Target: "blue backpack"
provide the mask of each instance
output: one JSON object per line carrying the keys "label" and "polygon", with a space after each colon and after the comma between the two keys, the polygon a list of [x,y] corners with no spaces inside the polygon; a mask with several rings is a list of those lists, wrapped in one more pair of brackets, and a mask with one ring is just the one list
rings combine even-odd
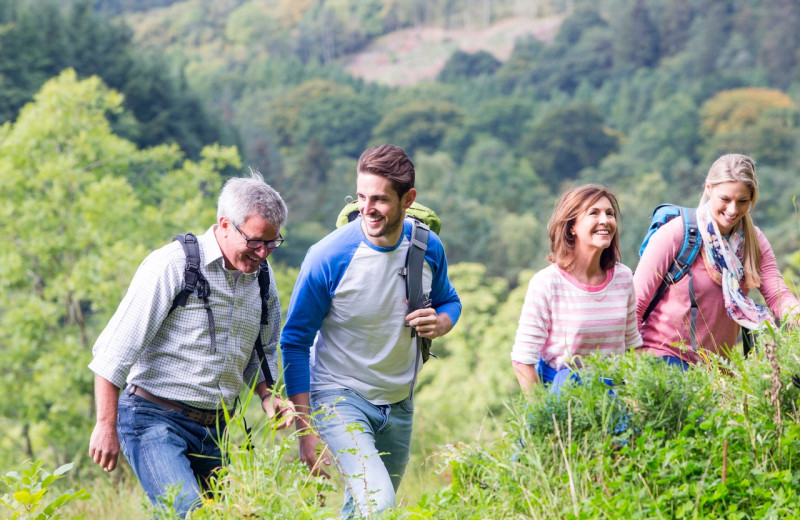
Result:
{"label": "blue backpack", "polygon": [[691,316],[690,337],[693,350],[696,350],[695,334],[696,328],[697,304],[690,267],[696,259],[702,246],[702,238],[699,232],[697,221],[696,208],[690,208],[669,204],[661,204],[655,208],[650,220],[650,226],[644,238],[639,251],[639,258],[643,255],[651,237],[661,226],[677,217],[682,219],[684,229],[683,240],[679,251],[644,313],[641,321],[645,321],[668,289],[685,275],[689,273],[689,290],[691,305]]}

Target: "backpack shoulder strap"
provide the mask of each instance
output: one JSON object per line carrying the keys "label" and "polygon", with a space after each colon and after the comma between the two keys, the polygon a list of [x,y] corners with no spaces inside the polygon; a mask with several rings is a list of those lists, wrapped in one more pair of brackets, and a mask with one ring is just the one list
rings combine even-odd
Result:
{"label": "backpack shoulder strap", "polygon": [[[427,308],[431,306],[430,295],[423,292],[423,268],[431,229],[422,221],[414,217],[409,217],[413,224],[405,265],[400,274],[404,275],[406,284],[407,308],[409,313],[421,308]],[[430,352],[431,340],[417,335],[415,329],[411,328],[411,337],[416,337],[418,346],[424,364],[431,356],[437,357]]]}
{"label": "backpack shoulder strap", "polygon": [[690,340],[692,349],[696,351],[696,318],[698,309],[691,268],[700,252],[702,241],[697,222],[696,208],[681,207],[680,211],[683,227],[683,237],[679,251],[643,315],[642,321],[645,321],[669,288],[685,275],[689,275],[690,314],[691,318],[690,329]]}
{"label": "backpack shoulder strap", "polygon": [[405,266],[406,292],[408,303],[408,311],[411,312],[420,308],[424,308],[430,306],[429,302],[426,302],[428,296],[423,293],[422,274],[423,268],[430,230],[427,225],[415,218],[411,218],[413,225]]}
{"label": "backpack shoulder strap", "polygon": [[685,208],[681,207],[681,215],[684,228],[683,241],[678,254],[668,274],[668,282],[676,281],[685,274],[685,270],[691,266],[699,254],[702,241],[699,232],[696,212],[696,208]]}
{"label": "backpack shoulder strap", "polygon": [[209,304],[210,285],[200,269],[200,261],[199,244],[197,238],[194,234],[187,232],[174,237],[173,241],[180,241],[186,257],[186,261],[184,273],[184,286],[174,299],[168,315],[172,313],[178,306],[185,307],[189,296],[196,291],[198,298],[202,300],[208,317],[211,346],[210,352],[215,355],[216,349],[215,327],[213,313]]}
{"label": "backpack shoulder strap", "polygon": [[172,303],[169,313],[170,314],[179,306],[185,306],[189,296],[194,293],[197,288],[199,283],[202,285],[205,279],[200,270],[200,262],[199,247],[197,239],[195,235],[191,233],[183,233],[174,237],[173,241],[179,241],[184,251],[186,257],[186,261],[184,273],[184,284],[182,290],[177,294]]}
{"label": "backpack shoulder strap", "polygon": [[264,351],[261,336],[261,328],[269,323],[268,308],[269,292],[270,286],[269,265],[266,259],[261,264],[258,275],[258,280],[261,303],[262,303],[260,324],[254,347],[259,358],[260,367],[266,383],[269,388],[273,387],[275,382],[268,365],[267,358]]}
{"label": "backpack shoulder strap", "polygon": [[269,265],[266,259],[264,259],[260,266],[258,277],[259,288],[262,305],[261,319],[260,321],[261,325],[267,325],[269,321],[267,306],[269,298],[270,282],[271,282],[269,274]]}

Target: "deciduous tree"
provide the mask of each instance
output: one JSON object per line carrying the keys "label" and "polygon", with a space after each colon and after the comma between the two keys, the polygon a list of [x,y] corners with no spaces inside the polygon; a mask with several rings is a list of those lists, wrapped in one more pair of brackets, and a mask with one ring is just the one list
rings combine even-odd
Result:
{"label": "deciduous tree", "polygon": [[[94,338],[117,305],[138,263],[149,250],[164,243],[179,230],[200,231],[214,219],[214,200],[221,182],[220,170],[240,164],[233,149],[207,148],[199,162],[185,161],[177,146],[165,146],[144,150],[113,134],[106,115],[122,113],[122,96],[104,86],[97,76],[81,81],[71,69],[47,82],[32,102],[23,108],[16,122],[0,129],[0,230],[6,245],[0,253],[0,347],[5,368],[0,375],[0,395],[14,397],[0,400],[0,417],[18,452],[29,458],[53,457],[60,463],[75,460],[86,444],[92,420],[92,377],[87,367]],[[141,196],[131,183],[153,171],[164,173],[143,183]]]}

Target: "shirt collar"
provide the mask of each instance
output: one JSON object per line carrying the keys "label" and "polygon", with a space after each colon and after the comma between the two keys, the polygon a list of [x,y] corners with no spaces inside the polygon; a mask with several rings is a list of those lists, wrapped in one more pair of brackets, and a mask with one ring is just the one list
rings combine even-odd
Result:
{"label": "shirt collar", "polygon": [[[219,263],[220,268],[227,270],[225,267],[223,255],[214,232],[216,225],[212,225],[204,234],[197,238],[200,243],[204,252],[205,260],[205,265],[208,266],[215,262]],[[254,273],[241,273],[241,276],[253,278],[257,277],[259,270]]]}

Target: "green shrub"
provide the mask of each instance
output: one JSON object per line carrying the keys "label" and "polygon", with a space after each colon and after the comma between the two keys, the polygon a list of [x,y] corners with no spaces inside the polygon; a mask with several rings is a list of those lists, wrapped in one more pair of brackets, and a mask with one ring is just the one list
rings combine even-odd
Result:
{"label": "green shrub", "polygon": [[[516,402],[502,439],[491,445],[453,447],[443,454],[444,470],[452,473],[452,483],[447,489],[423,498],[415,507],[393,513],[396,518],[709,518],[783,518],[795,516],[800,499],[800,415],[797,408],[800,390],[791,383],[793,375],[800,375],[800,339],[797,332],[767,331],[760,338],[761,348],[746,359],[734,352],[730,360],[710,359],[708,364],[684,372],[648,357],[631,353],[624,356],[589,359],[579,373],[583,384],[566,385],[559,398],[542,389],[526,401]],[[610,377],[616,384],[611,388],[597,376]]]}
{"label": "green shrub", "polygon": [[74,467],[72,463],[62,465],[51,474],[43,469],[43,461],[35,461],[20,473],[15,471],[8,472],[5,476],[0,477],[0,481],[8,491],[0,498],[0,502],[11,514],[10,518],[14,520],[36,520],[57,519],[61,518],[59,511],[62,507],[75,500],[86,500],[90,496],[84,488],[77,491],[70,489],[59,494],[50,500],[56,492],[52,485]]}

